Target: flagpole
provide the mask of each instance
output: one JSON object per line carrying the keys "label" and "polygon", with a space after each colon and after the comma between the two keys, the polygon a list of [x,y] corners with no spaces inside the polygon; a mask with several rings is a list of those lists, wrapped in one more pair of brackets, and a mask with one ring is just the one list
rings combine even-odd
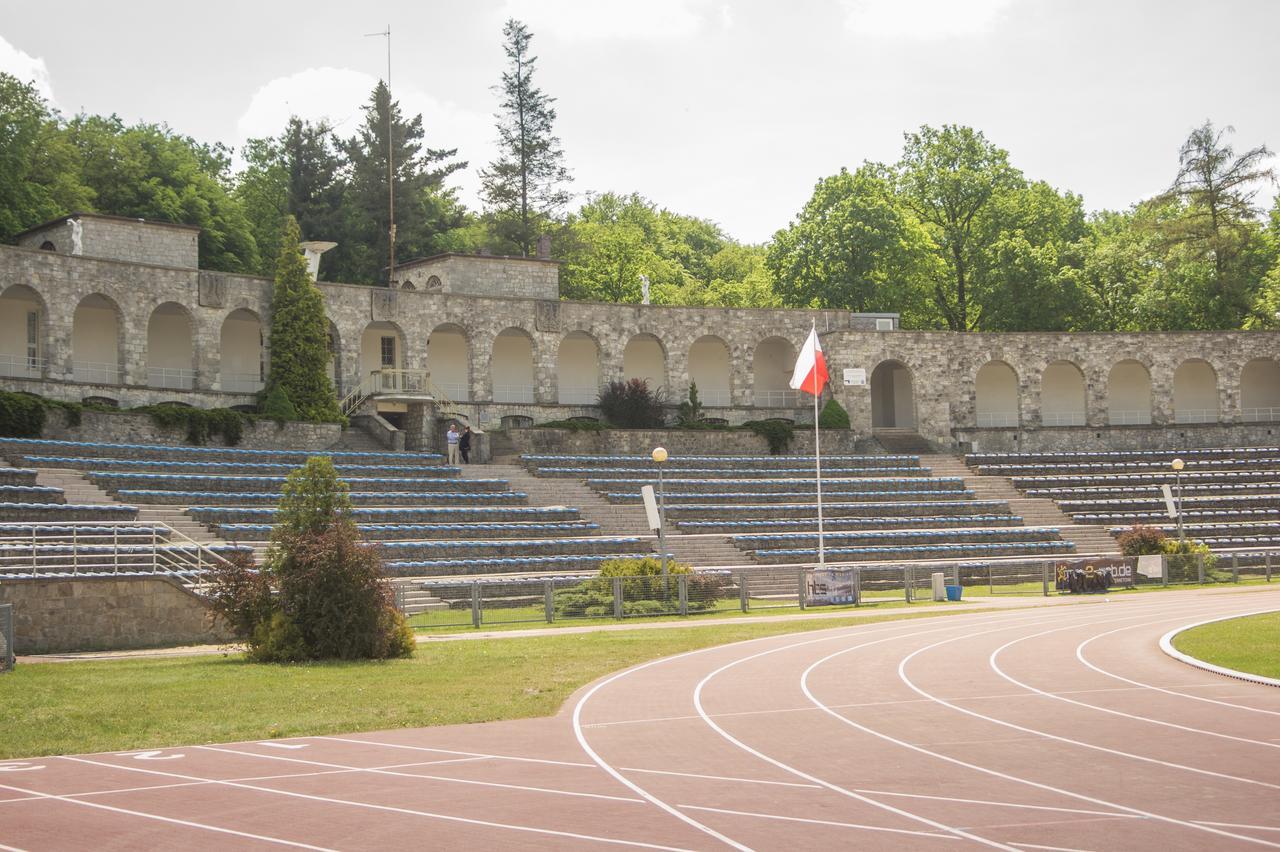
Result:
{"label": "flagpole", "polygon": [[[818,562],[820,567],[825,567],[824,530],[821,479],[821,465],[819,423],[819,408],[818,403],[821,392],[821,387],[816,387],[814,397],[814,437],[815,459],[815,476],[817,507],[818,539]],[[816,335],[816,318],[813,322],[812,333]]]}

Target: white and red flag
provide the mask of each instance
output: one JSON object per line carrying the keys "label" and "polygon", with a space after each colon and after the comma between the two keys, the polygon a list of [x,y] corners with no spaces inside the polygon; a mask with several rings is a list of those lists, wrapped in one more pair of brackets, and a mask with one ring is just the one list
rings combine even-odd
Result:
{"label": "white and red flag", "polygon": [[814,327],[808,337],[796,362],[790,385],[792,389],[803,390],[817,397],[821,392],[829,378],[825,359]]}

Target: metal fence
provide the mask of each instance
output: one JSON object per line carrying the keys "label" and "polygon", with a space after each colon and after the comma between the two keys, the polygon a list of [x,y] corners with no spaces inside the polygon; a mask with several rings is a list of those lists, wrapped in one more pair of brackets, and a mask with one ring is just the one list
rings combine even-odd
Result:
{"label": "metal fence", "polygon": [[13,604],[0,604],[0,672],[10,671],[14,666],[15,659],[14,644],[14,627]]}

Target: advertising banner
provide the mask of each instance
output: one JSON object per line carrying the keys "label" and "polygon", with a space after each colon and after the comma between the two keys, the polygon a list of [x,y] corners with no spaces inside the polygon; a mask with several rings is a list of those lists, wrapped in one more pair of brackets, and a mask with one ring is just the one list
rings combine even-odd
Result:
{"label": "advertising banner", "polygon": [[1133,567],[1129,559],[1122,557],[1095,557],[1087,558],[1064,559],[1055,561],[1055,586],[1058,591],[1075,593],[1084,592],[1100,592],[1114,586],[1130,587],[1135,583]]}
{"label": "advertising banner", "polygon": [[825,569],[811,571],[806,578],[806,605],[857,604],[857,591],[854,579],[854,569]]}

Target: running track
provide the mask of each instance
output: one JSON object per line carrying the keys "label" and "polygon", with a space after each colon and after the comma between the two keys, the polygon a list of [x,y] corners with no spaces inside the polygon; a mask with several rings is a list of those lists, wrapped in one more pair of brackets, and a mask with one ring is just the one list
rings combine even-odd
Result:
{"label": "running track", "polygon": [[798,848],[1205,849],[1280,847],[1280,690],[1197,670],[1162,655],[1156,643],[1169,629],[1215,617],[1280,608],[1280,589],[1251,588],[1156,594],[1033,609],[844,627],[713,648],[627,669],[579,691],[553,719],[17,761],[0,764],[0,849],[263,848],[353,849],[393,844],[418,848],[562,848],[793,849]]}

